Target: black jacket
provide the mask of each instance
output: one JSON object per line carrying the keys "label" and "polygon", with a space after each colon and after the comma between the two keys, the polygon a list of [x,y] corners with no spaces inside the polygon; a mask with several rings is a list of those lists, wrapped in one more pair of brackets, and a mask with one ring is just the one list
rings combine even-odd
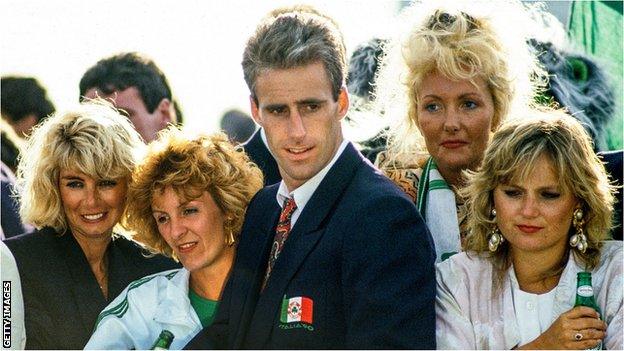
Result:
{"label": "black jacket", "polygon": [[614,205],[614,227],[612,231],[613,239],[619,240],[623,240],[622,216],[623,200],[622,190],[623,180],[623,171],[624,163],[623,165],[624,152],[622,149],[617,151],[602,152],[597,155],[602,159],[610,179],[615,185],[619,186],[615,194],[616,201]]}
{"label": "black jacket", "polygon": [[277,183],[281,181],[281,177],[278,166],[274,158],[264,143],[261,137],[261,129],[258,129],[250,139],[242,145],[244,149],[251,159],[261,170],[264,176],[264,184],[265,186]]}
{"label": "black jacket", "polygon": [[109,300],[105,299],[92,272],[85,256],[78,243],[70,232],[60,236],[51,228],[43,228],[42,230],[14,237],[5,241],[15,258],[20,276],[24,301],[27,349],[82,349],[92,333],[98,315],[130,282],[150,274],[180,266],[164,256],[145,258],[145,251],[133,242],[122,237],[113,238],[107,249],[108,261],[108,278]]}

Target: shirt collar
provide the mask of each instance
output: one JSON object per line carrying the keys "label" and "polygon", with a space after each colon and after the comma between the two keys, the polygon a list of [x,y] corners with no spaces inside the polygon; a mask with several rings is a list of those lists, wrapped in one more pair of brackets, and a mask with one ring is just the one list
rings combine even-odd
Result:
{"label": "shirt collar", "polygon": [[331,168],[336,162],[340,155],[342,154],[349,142],[347,140],[343,140],[331,161],[321,170],[314,176],[296,189],[289,193],[287,188],[283,180],[280,183],[276,198],[277,201],[280,207],[283,207],[284,201],[291,196],[295,201],[298,212],[303,211],[303,209],[318,187]]}

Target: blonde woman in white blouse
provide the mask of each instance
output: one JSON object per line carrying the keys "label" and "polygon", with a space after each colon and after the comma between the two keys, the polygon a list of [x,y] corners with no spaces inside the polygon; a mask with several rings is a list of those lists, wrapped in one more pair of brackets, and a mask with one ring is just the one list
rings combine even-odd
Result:
{"label": "blonde woman in white blouse", "polygon": [[[468,209],[470,234],[467,239],[467,251],[456,255],[438,265],[437,310],[437,346],[442,349],[587,349],[600,345],[608,349],[623,349],[622,328],[622,266],[623,254],[621,242],[605,242],[611,223],[613,196],[604,168],[593,152],[590,140],[580,124],[573,118],[560,111],[532,112],[530,117],[505,123],[495,134],[487,150],[481,169],[469,175],[469,183],[464,192]],[[591,271],[595,298],[602,314],[588,307],[575,307],[577,275],[580,271]]]}

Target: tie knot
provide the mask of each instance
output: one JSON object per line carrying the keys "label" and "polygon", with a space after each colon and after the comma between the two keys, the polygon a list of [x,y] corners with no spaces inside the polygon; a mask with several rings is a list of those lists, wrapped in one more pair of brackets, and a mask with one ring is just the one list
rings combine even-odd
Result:
{"label": "tie knot", "polygon": [[287,198],[284,202],[282,213],[288,216],[292,214],[297,208],[297,206],[293,198]]}

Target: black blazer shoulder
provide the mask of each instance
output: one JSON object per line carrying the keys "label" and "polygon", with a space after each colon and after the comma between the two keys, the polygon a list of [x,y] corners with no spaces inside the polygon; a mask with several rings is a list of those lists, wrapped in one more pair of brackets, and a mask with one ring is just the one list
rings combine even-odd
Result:
{"label": "black blazer shoulder", "polygon": [[616,201],[614,205],[614,227],[612,231],[612,235],[615,240],[623,240],[622,214],[623,202],[623,197],[622,193],[624,160],[624,150],[617,150],[615,151],[601,152],[597,154],[602,160],[613,184],[618,186],[618,187],[615,193]]}
{"label": "black blazer shoulder", "polygon": [[129,283],[146,275],[173,268],[180,266],[171,260],[161,256],[146,258],[146,252],[135,243],[122,237],[116,237],[107,247],[109,296],[108,301],[102,294],[85,256],[76,240],[70,232],[60,235],[50,227],[14,237],[5,241],[15,258],[20,276],[24,300],[27,349],[82,349],[91,335],[96,318],[109,302],[119,294]]}
{"label": "black blazer shoulder", "polygon": [[274,158],[263,141],[261,135],[261,129],[258,129],[249,140],[242,145],[245,151],[251,159],[261,170],[264,176],[264,184],[265,186],[277,183],[281,181],[281,177],[278,166]]}

